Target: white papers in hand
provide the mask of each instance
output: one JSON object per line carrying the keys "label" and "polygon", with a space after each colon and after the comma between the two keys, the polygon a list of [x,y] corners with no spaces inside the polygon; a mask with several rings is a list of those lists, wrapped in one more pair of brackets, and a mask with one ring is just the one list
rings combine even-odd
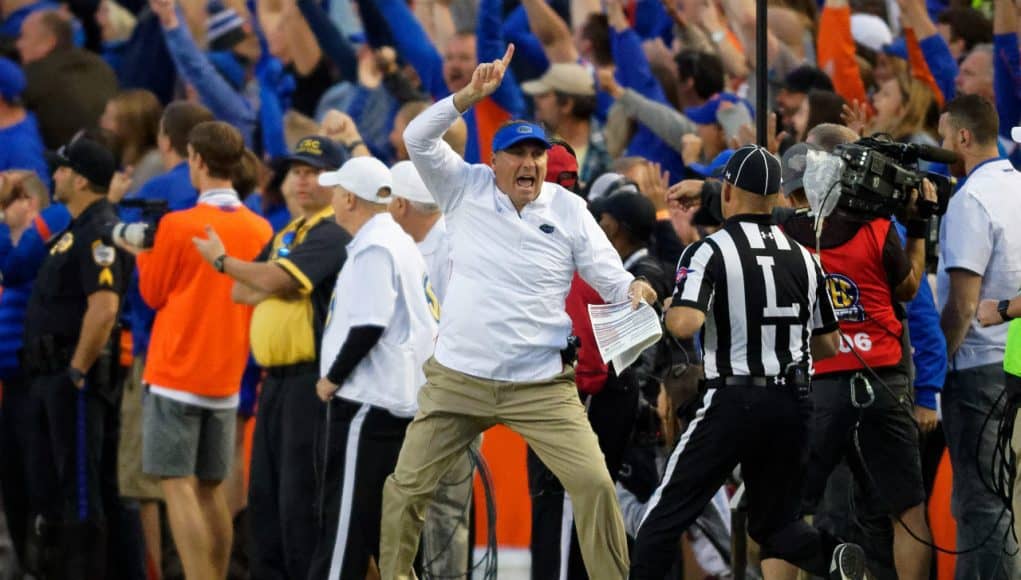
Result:
{"label": "white papers in hand", "polygon": [[589,305],[588,308],[596,342],[604,364],[612,362],[618,375],[634,362],[644,350],[658,341],[662,334],[661,325],[654,309],[643,301],[636,310],[632,310],[630,301],[601,305]]}

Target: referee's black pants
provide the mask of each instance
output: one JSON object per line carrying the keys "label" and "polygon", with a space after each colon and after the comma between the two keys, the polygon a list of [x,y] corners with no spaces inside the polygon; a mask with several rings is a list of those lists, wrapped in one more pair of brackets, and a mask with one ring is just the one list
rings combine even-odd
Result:
{"label": "referee's black pants", "polygon": [[250,552],[252,576],[254,580],[305,580],[317,537],[316,520],[316,474],[315,439],[322,430],[323,403],[316,395],[315,387],[319,377],[318,366],[313,362],[268,369],[259,397],[256,426],[253,441],[248,508],[252,548]]}
{"label": "referee's black pants", "polygon": [[387,478],[394,470],[411,417],[405,418],[395,416],[385,409],[334,397],[330,402],[330,415],[324,477],[325,484],[320,490],[322,505],[319,533],[309,572],[308,579],[364,580],[370,557],[379,563],[383,487]]}
{"label": "referee's black pants", "polygon": [[762,558],[781,558],[813,574],[827,577],[831,554],[838,543],[835,538],[810,526],[799,518],[800,484],[806,450],[806,418],[797,394],[788,388],[730,387],[707,390],[699,410],[670,457],[662,482],[649,501],[645,518],[639,529],[632,556],[631,579],[636,580],[662,580],[677,557],[677,548],[681,534],[693,523],[736,465],[741,464],[748,502],[748,534],[762,547]]}
{"label": "referee's black pants", "polygon": [[[552,472],[545,466],[530,447],[527,453],[527,465],[532,512],[531,558],[531,579],[536,580],[583,580],[588,578],[582,557],[574,524],[573,507],[562,485]],[[596,435],[611,479],[616,482],[634,426],[640,392],[633,377],[629,372],[622,377],[610,376],[603,390],[598,393],[582,397],[593,431]]]}

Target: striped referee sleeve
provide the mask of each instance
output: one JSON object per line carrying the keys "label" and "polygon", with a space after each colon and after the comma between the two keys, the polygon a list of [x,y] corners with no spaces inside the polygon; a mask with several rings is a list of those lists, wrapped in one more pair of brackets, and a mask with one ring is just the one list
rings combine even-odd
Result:
{"label": "striped referee sleeve", "polygon": [[829,333],[839,329],[839,323],[836,317],[832,304],[828,285],[816,260],[810,259],[813,270],[809,270],[809,277],[814,276],[815,283],[811,285],[815,292],[815,303],[812,310],[811,326],[813,335],[820,335]]}
{"label": "striped referee sleeve", "polygon": [[670,307],[686,306],[697,309],[705,313],[709,310],[715,286],[715,277],[712,269],[716,260],[716,256],[712,245],[704,240],[688,246],[679,260],[675,274],[675,290]]}

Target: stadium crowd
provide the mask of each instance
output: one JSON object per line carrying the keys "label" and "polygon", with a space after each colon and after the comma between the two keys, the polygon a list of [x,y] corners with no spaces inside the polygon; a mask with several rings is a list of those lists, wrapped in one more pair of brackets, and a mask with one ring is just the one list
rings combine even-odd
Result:
{"label": "stadium crowd", "polygon": [[[473,475],[506,457],[481,457],[482,430],[501,422],[525,437],[532,512],[531,578],[657,578],[793,578],[795,570],[777,561],[771,517],[734,497],[758,484],[747,457],[739,469],[688,460],[714,413],[705,394],[747,375],[780,390],[790,360],[768,358],[774,343],[799,340],[786,330],[675,332],[678,312],[757,303],[781,313],[766,265],[766,285],[712,291],[703,279],[725,267],[711,258],[749,182],[745,170],[762,172],[772,219],[748,251],[803,245],[819,262],[841,337],[830,358],[815,359],[801,463],[786,471],[799,487],[796,518],[808,518],[823,536],[862,545],[872,578],[950,578],[935,563],[939,549],[956,550],[956,579],[1021,579],[1021,477],[1016,468],[1021,448],[1021,321],[1021,236],[1021,4],[1003,0],[768,0],[767,65],[757,68],[755,0],[0,0],[0,482],[3,517],[0,579],[408,578],[407,562],[424,578],[493,577],[475,554]],[[881,215],[841,204],[824,222],[812,163],[864,137],[932,178],[886,193],[900,205]],[[663,317],[664,337],[623,370],[602,359],[588,306],[643,299]],[[705,473],[697,494],[676,502],[675,470]],[[949,511],[957,525],[955,542],[934,541],[930,518]],[[732,554],[732,524],[748,513],[749,554]],[[950,501],[933,490],[946,451],[954,474]],[[767,110],[756,110],[756,70],[767,70]],[[768,141],[748,152],[765,117]]]}

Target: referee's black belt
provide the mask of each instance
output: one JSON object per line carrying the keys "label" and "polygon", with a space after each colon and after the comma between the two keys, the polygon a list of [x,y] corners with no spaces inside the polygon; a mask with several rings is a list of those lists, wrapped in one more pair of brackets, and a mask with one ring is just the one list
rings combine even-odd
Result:
{"label": "referee's black belt", "polygon": [[705,380],[705,385],[707,389],[717,389],[727,387],[763,387],[768,388],[777,387],[781,387],[785,385],[785,381],[783,377],[732,376],[728,376]]}
{"label": "referee's black belt", "polygon": [[318,364],[314,362],[303,362],[294,364],[266,367],[267,375],[277,378],[286,378],[303,375],[312,374],[316,374],[320,371]]}

